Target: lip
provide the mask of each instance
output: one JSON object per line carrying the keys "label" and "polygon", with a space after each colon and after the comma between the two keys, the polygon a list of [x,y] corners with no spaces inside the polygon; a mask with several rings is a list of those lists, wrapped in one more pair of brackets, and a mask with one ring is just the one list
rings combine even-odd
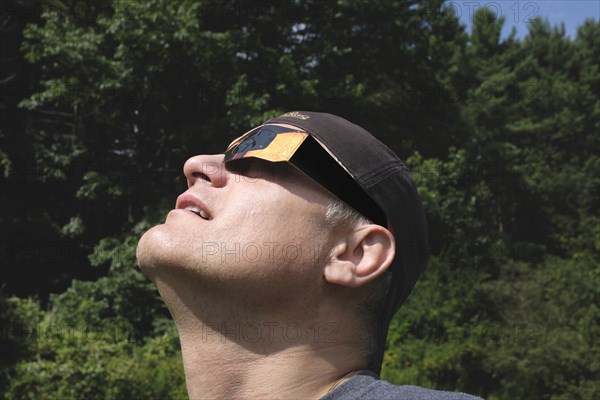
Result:
{"label": "lip", "polygon": [[[176,205],[176,209],[180,209],[185,210],[186,207],[190,206],[194,206],[199,208],[208,214],[211,221],[214,217],[212,211],[208,208],[206,204],[194,196],[188,193],[183,193],[177,198]],[[191,211],[188,211],[201,219],[206,220],[200,217],[195,213]]]}

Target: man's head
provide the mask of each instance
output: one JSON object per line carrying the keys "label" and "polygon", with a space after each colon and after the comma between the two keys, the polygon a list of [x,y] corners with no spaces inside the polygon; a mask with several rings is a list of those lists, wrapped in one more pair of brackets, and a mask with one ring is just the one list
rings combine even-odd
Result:
{"label": "man's head", "polygon": [[388,325],[394,313],[410,292],[423,269],[427,233],[425,219],[417,192],[405,166],[395,154],[362,128],[334,115],[309,112],[292,112],[268,121],[232,143],[224,155],[192,157],[183,167],[190,189],[178,198],[177,208],[170,213],[165,223],[147,232],[139,243],[138,258],[140,266],[154,280],[177,322],[188,309],[202,322],[226,313],[266,317],[311,320],[342,314],[362,326],[355,334],[365,342],[372,335],[374,345],[362,344],[372,352],[369,367],[377,372],[380,368]]}

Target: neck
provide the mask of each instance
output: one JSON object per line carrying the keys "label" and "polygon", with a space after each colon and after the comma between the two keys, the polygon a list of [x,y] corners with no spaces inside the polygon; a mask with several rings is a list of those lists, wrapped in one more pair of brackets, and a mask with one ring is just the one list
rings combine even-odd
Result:
{"label": "neck", "polygon": [[335,363],[330,356],[341,353],[352,354],[353,349],[340,346],[316,350],[304,344],[291,347],[274,352],[252,350],[239,343],[227,339],[221,340],[216,333],[212,339],[184,335],[181,342],[189,399],[230,398],[291,398],[318,399],[339,379],[351,371],[360,368],[359,363],[345,362]]}
{"label": "neck", "polygon": [[[190,399],[254,398],[289,398],[318,399],[333,385],[349,372],[366,368],[366,355],[357,350],[360,339],[348,335],[357,330],[347,308],[322,303],[306,305],[307,299],[298,304],[285,304],[281,306],[274,300],[258,304],[252,303],[252,298],[234,299],[234,295],[223,296],[222,292],[205,289],[199,297],[198,284],[190,283],[189,288],[183,285],[176,286],[157,278],[155,282],[172,315],[177,327],[180,339],[188,392]],[[226,303],[225,298],[235,303]]]}
{"label": "neck", "polygon": [[[325,319],[314,316],[304,319],[288,316],[261,316],[248,312],[229,314],[222,308],[215,312],[192,310],[184,304],[180,303],[170,308],[177,326],[180,338],[189,399],[254,398],[289,398],[318,399],[341,378],[350,372],[366,368],[366,357],[357,350],[357,344],[343,335],[347,332],[352,332],[353,327],[344,322],[343,318]],[[325,315],[336,315],[328,311]],[[250,316],[242,319],[239,315]]]}

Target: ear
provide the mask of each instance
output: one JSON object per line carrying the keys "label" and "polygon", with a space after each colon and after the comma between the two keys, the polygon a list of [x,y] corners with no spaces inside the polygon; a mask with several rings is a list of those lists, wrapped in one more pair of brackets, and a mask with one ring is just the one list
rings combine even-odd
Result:
{"label": "ear", "polygon": [[373,280],[383,273],[391,264],[395,255],[395,243],[394,238],[390,231],[380,225],[371,224],[362,227],[358,230],[350,232],[343,239],[332,251],[324,270],[324,279],[330,283],[350,287],[359,287]]}

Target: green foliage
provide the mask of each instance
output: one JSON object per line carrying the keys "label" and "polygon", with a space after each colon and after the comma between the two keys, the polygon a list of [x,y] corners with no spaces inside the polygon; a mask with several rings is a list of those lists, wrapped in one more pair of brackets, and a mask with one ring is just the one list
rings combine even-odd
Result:
{"label": "green foliage", "polygon": [[542,399],[591,399],[600,395],[600,388],[592,382],[600,372],[600,352],[594,344],[600,332],[598,322],[600,318],[598,282],[600,275],[598,260],[587,255],[568,260],[551,257],[533,268],[522,262],[506,264],[498,280],[487,282],[478,288],[481,300],[499,310],[495,320],[497,326],[502,327],[502,336],[481,343],[485,355],[484,368],[496,377],[498,388],[493,398],[515,398],[530,397]]}
{"label": "green foliage", "polygon": [[167,311],[159,297],[152,283],[136,269],[135,251],[139,235],[149,226],[146,222],[135,227],[134,234],[127,235],[121,240],[114,238],[102,239],[89,257],[91,265],[98,266],[110,263],[109,274],[92,282],[73,281],[71,287],[62,294],[51,296],[53,316],[58,322],[73,326],[82,326],[100,329],[107,327],[116,326],[132,340],[140,341],[153,330],[158,317],[168,315]]}
{"label": "green foliage", "polygon": [[38,339],[36,357],[19,362],[5,393],[6,399],[38,398],[75,399],[129,399],[136,398],[159,399],[187,399],[182,362],[176,332],[172,329],[163,335],[148,339],[141,347],[123,339],[118,330],[112,332],[102,331],[94,331],[57,324],[42,324]]}
{"label": "green foliage", "polygon": [[[383,377],[398,383],[415,383],[481,394],[488,399],[530,398],[543,399],[585,399],[597,397],[598,352],[594,345],[598,332],[599,260],[597,243],[600,190],[597,167],[596,112],[598,100],[584,77],[591,66],[574,54],[591,54],[587,35],[599,24],[589,22],[581,28],[578,41],[570,42],[561,31],[536,20],[524,42],[499,41],[500,22],[482,12],[475,20],[471,45],[466,49],[473,57],[456,70],[455,82],[465,82],[462,73],[474,73],[476,80],[471,97],[465,97],[462,112],[472,129],[472,139],[459,150],[450,149],[447,160],[427,159],[417,153],[407,160],[419,187],[429,220],[433,249],[427,273],[393,323]],[[595,68],[593,82],[600,76]]]}
{"label": "green foliage", "polygon": [[[501,238],[494,216],[494,212],[488,208],[493,202],[488,173],[481,170],[481,165],[475,160],[468,160],[465,151],[450,148],[447,162],[431,158],[426,160],[417,152],[406,161],[410,167],[427,213],[428,223],[431,231],[430,246],[434,252],[444,252],[451,265],[461,268],[460,262],[470,262],[470,268],[479,265],[484,270],[489,270],[491,266],[483,260],[478,259],[473,250],[477,247],[487,248]],[[469,251],[475,258],[469,261]]]}
{"label": "green foliage", "polygon": [[[8,154],[1,150],[0,151],[0,166],[2,170],[2,176],[6,179],[9,175],[10,177],[12,163]],[[4,142],[4,135],[1,129],[0,131],[0,141]]]}
{"label": "green foliage", "polygon": [[30,298],[26,299],[22,299],[15,297],[7,297],[2,289],[0,289],[0,323],[2,335],[1,338],[2,341],[0,349],[0,375],[1,379],[0,388],[3,390],[6,385],[8,377],[14,374],[14,366],[20,360],[32,356],[35,352],[35,336],[42,314],[38,302]]}
{"label": "green foliage", "polygon": [[[422,197],[430,227],[430,261],[426,274],[392,323],[382,376],[390,381],[476,393],[490,399],[588,399],[597,397],[598,358],[600,234],[600,96],[600,22],[587,20],[572,41],[561,29],[535,19],[525,39],[501,38],[503,22],[484,7],[475,16],[472,34],[468,35],[440,0],[375,2],[357,1],[318,2],[286,1],[275,3],[146,0],[138,2],[70,0],[44,3],[33,10],[28,2],[18,2],[20,20],[9,28],[8,58],[16,60],[5,82],[27,90],[7,91],[2,100],[2,249],[9,283],[0,297],[0,317],[3,328],[1,387],[6,398],[186,398],[176,331],[154,287],[135,267],[135,249],[141,233],[161,220],[185,185],[180,166],[192,154],[221,151],[231,138],[268,118],[290,110],[312,109],[339,114],[373,131],[408,162]],[[8,296],[20,289],[24,297],[39,294],[41,301]],[[60,257],[50,257],[43,250],[56,248]]]}

